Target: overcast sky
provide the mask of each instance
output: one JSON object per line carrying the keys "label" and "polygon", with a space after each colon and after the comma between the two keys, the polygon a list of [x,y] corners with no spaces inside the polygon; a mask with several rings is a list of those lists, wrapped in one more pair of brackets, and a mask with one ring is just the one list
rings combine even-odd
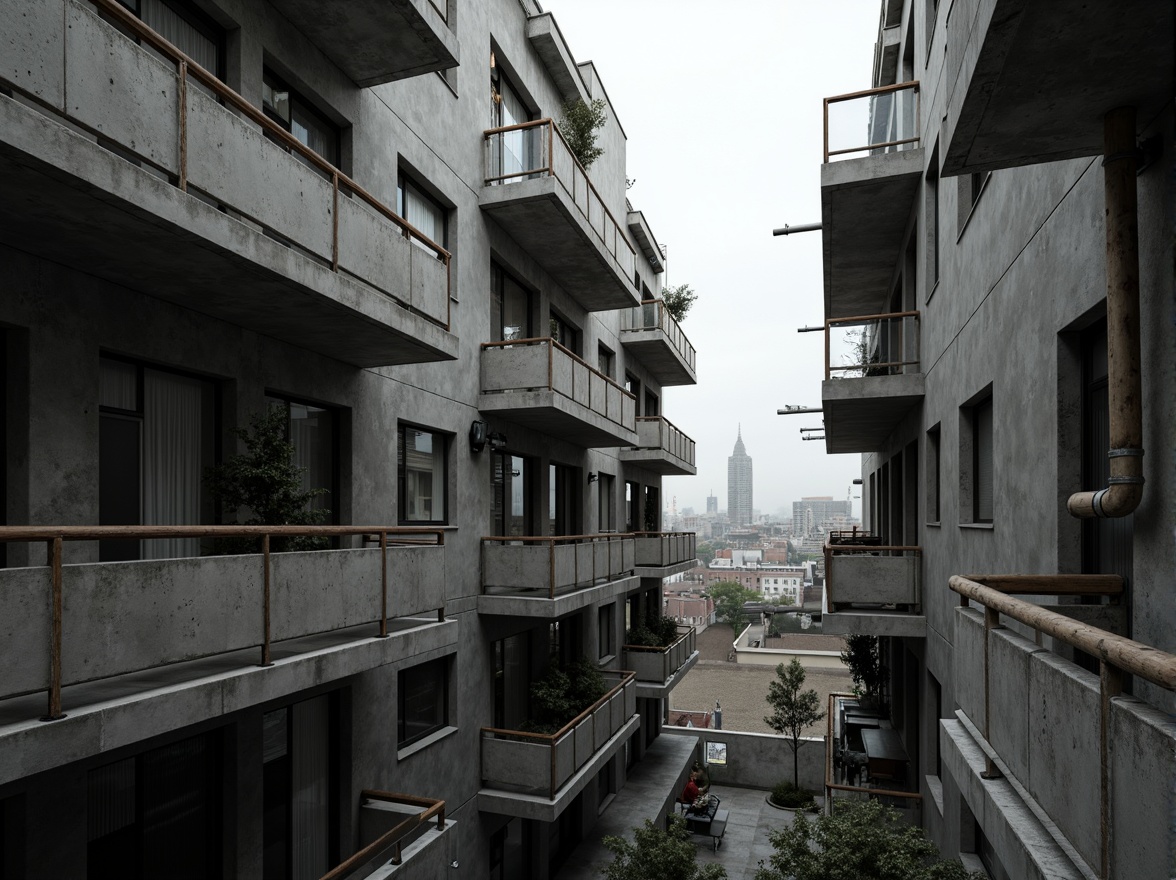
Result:
{"label": "overcast sky", "polygon": [[541,0],[555,16],[577,62],[593,60],[627,136],[628,177],[637,179],[628,194],[635,209],[643,211],[659,243],[668,248],[666,285],[691,284],[700,297],[682,327],[697,350],[698,385],[664,389],[662,414],[697,442],[697,476],[665,478],[666,503],[702,511],[712,490],[726,509],[726,469],[739,426],[754,468],[754,506],[763,513],[791,512],[791,502],[807,495],[848,496],[852,479],[860,475],[860,455],[826,456],[823,441],[802,441],[799,428],[821,427],[820,414],[776,416],[776,409],[788,403],[819,407],[824,354],[822,333],[797,334],[797,326],[823,324],[820,232],[773,238],[772,228],[819,221],[824,97],[869,88],[880,0],[754,0],[733,0],[722,5],[698,0]]}

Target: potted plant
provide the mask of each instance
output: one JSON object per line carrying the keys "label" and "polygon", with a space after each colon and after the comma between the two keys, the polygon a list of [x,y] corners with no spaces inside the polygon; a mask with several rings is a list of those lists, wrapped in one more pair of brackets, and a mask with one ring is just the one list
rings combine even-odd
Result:
{"label": "potted plant", "polygon": [[552,662],[543,676],[531,685],[533,717],[524,728],[529,732],[542,733],[554,733],[603,696],[607,690],[602,674],[593,662],[586,658],[581,658],[563,668]]}

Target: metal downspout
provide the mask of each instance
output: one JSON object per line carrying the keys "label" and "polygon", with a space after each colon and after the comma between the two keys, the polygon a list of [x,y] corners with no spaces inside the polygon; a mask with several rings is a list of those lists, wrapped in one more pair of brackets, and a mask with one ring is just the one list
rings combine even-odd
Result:
{"label": "metal downspout", "polygon": [[1127,107],[1109,111],[1104,118],[1104,180],[1107,247],[1106,251],[1109,423],[1109,480],[1106,489],[1072,494],[1066,505],[1071,515],[1081,518],[1125,517],[1137,508],[1143,496],[1143,454],[1137,193],[1136,178],[1138,155],[1135,136],[1135,108]]}

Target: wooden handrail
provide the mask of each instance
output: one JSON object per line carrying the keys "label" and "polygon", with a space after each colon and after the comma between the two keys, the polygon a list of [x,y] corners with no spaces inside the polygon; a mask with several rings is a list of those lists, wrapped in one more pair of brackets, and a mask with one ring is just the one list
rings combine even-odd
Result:
{"label": "wooden handrail", "polygon": [[[267,116],[250,102],[149,26],[117,0],[89,0],[102,12],[177,65],[180,86],[178,90],[180,150],[179,189],[187,191],[187,141],[186,77],[191,76],[256,124],[285,147],[296,153],[331,180],[336,201],[340,184],[400,228],[406,237],[414,238],[430,249],[449,267],[451,253],[396,213],[359,184]],[[338,271],[338,246],[337,235],[338,213],[337,206],[332,212],[333,236],[332,270]],[[443,327],[450,330],[451,316],[447,293],[447,314]],[[440,321],[422,313],[427,319],[440,325]]]}
{"label": "wooden handrail", "polygon": [[638,645],[622,645],[622,650],[627,651],[655,653],[667,653],[675,647],[683,642],[689,640],[695,627],[687,625],[687,631],[682,633],[669,644],[661,647],[657,647]]}
{"label": "wooden handrail", "polygon": [[359,850],[320,878],[320,880],[339,880],[352,870],[373,858],[378,852],[391,845],[396,846],[391,862],[399,866],[401,859],[399,842],[412,831],[436,816],[438,832],[444,830],[446,801],[375,790],[362,790],[361,799],[425,807],[421,813],[409,816],[371,843]]}
{"label": "wooden handrail", "polygon": [[481,537],[482,542],[532,543],[582,542],[586,543],[606,539],[610,540],[617,539],[628,539],[634,537],[635,533],[608,532],[604,533],[577,535],[545,536],[485,536]]}
{"label": "wooden handrail", "polygon": [[918,99],[920,95],[919,80],[913,80],[908,82],[889,85],[823,98],[823,134],[824,162],[828,164],[830,156],[903,145],[909,143],[918,143],[921,139],[921,121],[919,117],[919,106],[915,107],[914,120],[916,133],[914,137],[875,144],[869,144],[852,148],[829,151],[829,106],[833,104],[865,97],[871,97],[911,89]]}
{"label": "wooden handrail", "polygon": [[[921,363],[918,357],[920,340],[916,329],[921,318],[918,311],[899,312],[826,319],[824,329],[825,355],[825,380],[831,379],[833,371],[842,372],[853,370],[868,370],[874,368],[890,369],[896,367],[917,366]],[[831,344],[832,328],[839,326],[866,324],[875,324],[880,325],[884,322],[899,321],[897,349],[901,353],[905,351],[905,321],[912,317],[916,323],[915,348],[916,359],[884,362],[843,365],[834,366],[831,362],[832,351]]]}
{"label": "wooden handrail", "polygon": [[831,551],[835,554],[845,552],[869,553],[882,551],[887,552],[912,552],[922,554],[922,546],[884,545],[848,545],[826,544],[825,549]]}
{"label": "wooden handrail", "polygon": [[635,402],[637,396],[584,360],[569,349],[551,337],[532,337],[515,340],[507,340],[481,343],[482,349],[499,348],[508,348],[514,346],[529,346],[541,344],[549,344],[575,361]]}
{"label": "wooden handrail", "polygon": [[505,736],[546,741],[552,744],[566,736],[571,730],[623,690],[628,684],[636,679],[636,673],[628,670],[602,670],[602,674],[611,674],[620,676],[618,683],[592,704],[577,715],[557,731],[547,734],[490,727],[481,727],[482,732],[500,736]]}
{"label": "wooden handrail", "polygon": [[826,104],[846,101],[863,97],[910,89],[917,89],[920,85],[920,80],[913,80],[901,83],[896,83],[864,90],[832,96],[823,99]]}
{"label": "wooden handrail", "polygon": [[356,535],[379,535],[381,552],[381,610],[378,625],[378,637],[387,638],[387,574],[386,555],[388,535],[403,535],[415,538],[431,535],[435,538],[434,546],[444,546],[444,530],[418,527],[359,526],[219,525],[197,526],[175,525],[139,526],[0,526],[0,543],[27,543],[46,542],[51,591],[50,595],[51,625],[49,651],[50,669],[47,714],[40,720],[51,721],[63,718],[61,694],[63,683],[62,651],[63,633],[63,559],[65,541],[114,540],[145,540],[163,538],[260,538],[263,566],[261,667],[271,666],[271,538],[296,536],[325,537]]}

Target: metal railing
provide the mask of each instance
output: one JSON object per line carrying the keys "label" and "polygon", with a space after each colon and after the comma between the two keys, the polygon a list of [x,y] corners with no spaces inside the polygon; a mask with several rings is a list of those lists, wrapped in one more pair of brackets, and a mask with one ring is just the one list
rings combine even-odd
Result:
{"label": "metal railing", "polygon": [[[825,379],[831,379],[834,372],[844,374],[838,378],[855,378],[903,374],[920,371],[920,313],[916,311],[901,312],[825,319]],[[831,337],[834,327],[863,327],[851,341],[854,349],[849,358],[851,363],[833,366]],[[913,328],[908,329],[908,324],[913,324]]]}
{"label": "metal railing", "polygon": [[60,527],[0,526],[0,543],[46,543],[51,617],[49,654],[50,666],[47,714],[41,720],[56,720],[63,717],[61,695],[63,676],[62,664],[64,572],[64,543],[70,541],[171,539],[182,538],[257,538],[260,542],[263,576],[261,594],[262,625],[260,666],[271,667],[271,539],[277,537],[312,537],[377,536],[381,553],[379,615],[375,621],[380,639],[388,636],[387,620],[388,606],[387,552],[390,535],[402,539],[397,543],[422,543],[419,539],[432,537],[436,546],[444,545],[444,531],[437,529],[369,526],[68,526]]}
{"label": "metal railing", "polygon": [[[486,536],[482,538],[482,593],[489,595],[514,595],[545,592],[548,599],[555,599],[558,594],[580,590],[632,574],[634,535],[627,533],[603,533],[599,534],[564,536]],[[546,590],[524,573],[527,569],[525,564],[504,564],[502,568],[524,584],[487,583],[499,579],[491,574],[497,570],[487,557],[492,547],[516,557],[532,557],[532,563],[540,553],[547,557],[537,563],[547,571]],[[561,573],[569,571],[571,577],[560,577]]]}
{"label": "metal railing", "polygon": [[[694,441],[671,422],[663,416],[637,416],[636,421],[639,437],[639,443],[638,448],[650,448],[663,450],[669,454],[694,466],[696,445]],[[641,442],[640,433],[641,424],[656,425],[656,444],[647,446]]]}
{"label": "metal railing", "polygon": [[483,133],[485,145],[485,185],[493,185],[550,176],[558,181],[595,233],[603,250],[611,256],[627,282],[632,280],[635,267],[635,251],[623,234],[623,228],[615,219],[552,119],[544,119],[488,130]]}
{"label": "metal railing", "polygon": [[[496,387],[483,387],[483,393],[495,393],[524,389],[544,388],[577,402],[583,402],[589,409],[628,430],[635,430],[635,423],[629,423],[626,413],[632,413],[635,420],[636,396],[551,337],[534,338],[482,343],[483,353],[546,346],[546,375],[528,375],[526,371],[512,371],[511,375],[528,377],[531,382],[515,387],[497,387],[499,383],[482,382],[483,386],[492,384]],[[557,371],[557,355],[572,366],[570,378],[562,376],[562,371]],[[621,402],[620,413],[612,412],[609,403],[610,394]],[[597,389],[603,389],[604,400],[594,400]],[[582,381],[586,381],[586,387],[581,387]],[[630,406],[623,405],[627,398]]]}
{"label": "metal railing", "polygon": [[834,760],[836,736],[835,730],[836,702],[838,698],[854,699],[855,694],[840,692],[831,692],[828,697],[826,714],[827,730],[825,741],[826,746],[825,779],[826,812],[831,813],[833,809],[834,792],[854,793],[872,797],[887,797],[905,800],[915,807],[921,807],[922,795],[918,792],[880,788],[872,786],[854,785],[838,782],[836,777]]}
{"label": "metal railing", "polygon": [[402,844],[404,839],[426,823],[435,818],[438,832],[445,829],[445,801],[377,790],[362,790],[360,800],[390,803],[422,808],[421,812],[409,816],[321,877],[320,880],[341,880],[380,856],[386,850],[391,849],[390,863],[399,866],[402,862]]}
{"label": "metal railing", "polygon": [[[1112,575],[953,575],[949,581],[949,588],[960,595],[963,607],[974,601],[984,607],[984,737],[991,743],[991,712],[990,633],[999,627],[1002,614],[1040,633],[1086,653],[1098,660],[1100,708],[1099,743],[1100,769],[1100,832],[1101,878],[1110,877],[1111,790],[1110,767],[1111,701],[1123,693],[1123,673],[1139,677],[1169,691],[1176,690],[1176,656],[1106,630],[1080,623],[1060,613],[1007,594],[1061,596],[1121,596],[1125,586],[1122,578]],[[985,750],[985,777],[991,778],[1001,775],[989,752]]]}
{"label": "metal railing", "polygon": [[[636,687],[636,674],[632,671],[622,670],[617,671],[607,670],[601,672],[607,677],[620,676],[620,682],[554,733],[547,734],[488,727],[481,728],[483,743],[488,739],[542,746],[549,749],[548,798],[554,800],[556,793],[564,782],[561,773],[561,763],[566,766],[569,762],[560,762],[560,747],[570,747],[577,751],[582,745],[575,730],[586,721],[591,721],[593,747],[587,755],[576,755],[571,764],[573,773],[581,767],[591,755],[596,753],[624,722],[622,718],[620,725],[607,724],[608,735],[603,737],[603,742],[597,742],[595,718],[596,712],[610,712],[609,702],[621,694],[628,703],[631,695],[624,692]],[[497,780],[483,779],[487,784],[491,785]]]}
{"label": "metal railing", "polygon": [[[176,103],[178,134],[178,167],[173,183],[182,191],[187,192],[189,183],[188,170],[189,133],[187,92],[190,79],[198,83],[226,105],[257,126],[270,138],[292,153],[331,182],[331,204],[326,207],[331,217],[331,270],[339,273],[339,195],[356,197],[396,227],[405,238],[419,243],[446,265],[447,290],[451,288],[450,253],[313,150],[305,145],[284,128],[132,13],[119,0],[89,0],[102,14],[115,22],[118,28],[151,48],[175,65],[177,74]],[[448,294],[446,298],[446,315],[443,321],[415,307],[407,300],[386,292],[402,306],[449,331],[451,318]],[[139,155],[134,144],[113,142],[121,149],[152,165],[150,158]],[[97,132],[80,120],[70,118],[71,122],[110,141],[110,132]],[[267,226],[263,217],[253,217],[258,222]],[[193,134],[199,138],[201,131],[195,130]]]}
{"label": "metal railing", "polygon": [[696,649],[696,628],[690,625],[680,625],[676,628],[681,635],[667,646],[655,647],[639,645],[621,645],[625,664],[633,667],[637,680],[664,683],[693,655]]}
{"label": "metal railing", "polygon": [[[674,565],[683,562],[696,560],[696,532],[634,532],[633,536],[636,542],[636,555],[637,565],[654,567]],[[655,550],[651,559],[649,550]]]}
{"label": "metal railing", "polygon": [[[661,299],[643,301],[640,306],[635,306],[622,312],[622,334],[626,333],[659,330],[665,334],[670,345],[686,363],[691,371],[695,370],[696,352],[676,320],[670,313]],[[622,344],[626,341],[622,335]]]}
{"label": "metal railing", "polygon": [[[825,98],[823,102],[824,118],[824,162],[828,163],[831,157],[859,153],[873,155],[918,147],[920,142],[919,81],[912,81]],[[864,124],[866,131],[865,143],[829,149],[831,128],[835,138],[851,137],[844,132]],[[839,104],[849,104],[842,115],[849,117],[830,121],[830,107]]]}

